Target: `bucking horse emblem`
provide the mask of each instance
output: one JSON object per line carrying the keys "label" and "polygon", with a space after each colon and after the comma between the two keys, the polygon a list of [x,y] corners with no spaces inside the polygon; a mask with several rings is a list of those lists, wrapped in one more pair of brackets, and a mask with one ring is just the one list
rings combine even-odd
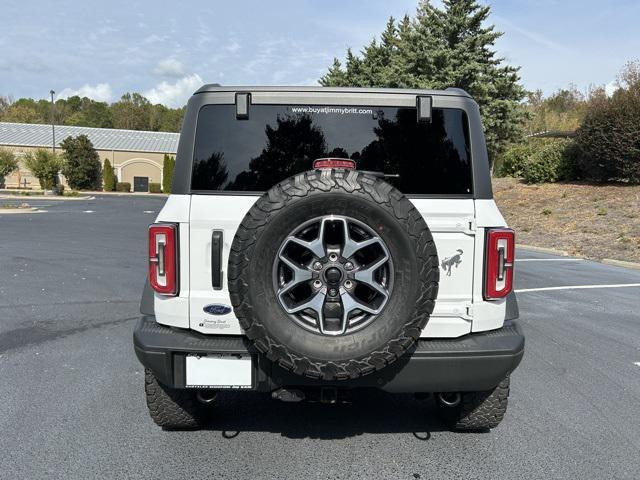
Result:
{"label": "bucking horse emblem", "polygon": [[442,269],[446,271],[446,276],[451,276],[452,267],[458,268],[456,267],[463,262],[462,261],[461,257],[463,253],[463,250],[457,248],[457,254],[453,255],[442,260],[441,265]]}

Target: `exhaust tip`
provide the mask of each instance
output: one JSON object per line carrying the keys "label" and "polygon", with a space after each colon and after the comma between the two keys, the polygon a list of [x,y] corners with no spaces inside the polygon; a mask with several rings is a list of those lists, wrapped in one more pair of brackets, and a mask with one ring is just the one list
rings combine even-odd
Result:
{"label": "exhaust tip", "polygon": [[437,397],[441,404],[447,407],[452,408],[460,404],[461,400],[461,394],[458,392],[450,392],[445,393],[438,393]]}
{"label": "exhaust tip", "polygon": [[207,405],[211,404],[216,401],[217,396],[217,392],[213,391],[208,391],[204,390],[204,391],[200,390],[202,391],[198,391],[196,395],[196,399],[201,403]]}

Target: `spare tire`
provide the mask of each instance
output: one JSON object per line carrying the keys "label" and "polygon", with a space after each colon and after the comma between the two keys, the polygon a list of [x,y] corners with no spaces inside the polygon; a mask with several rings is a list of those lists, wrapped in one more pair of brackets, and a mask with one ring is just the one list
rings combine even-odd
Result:
{"label": "spare tire", "polygon": [[235,314],[247,336],[262,353],[285,369],[308,377],[327,380],[356,378],[383,368],[396,360],[412,346],[427,323],[438,293],[439,267],[436,248],[430,231],[421,215],[403,194],[379,177],[354,170],[316,170],[294,176],[273,187],[258,200],[242,220],[233,242],[228,264],[228,285]]}

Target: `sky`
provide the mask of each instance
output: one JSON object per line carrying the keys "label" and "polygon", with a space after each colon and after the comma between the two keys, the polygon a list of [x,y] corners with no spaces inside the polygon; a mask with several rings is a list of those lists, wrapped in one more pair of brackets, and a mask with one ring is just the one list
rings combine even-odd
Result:
{"label": "sky", "polygon": [[[218,83],[226,85],[314,85],[335,57],[343,58],[347,47],[357,51],[383,30],[389,16],[414,15],[417,0],[291,0],[177,1],[3,0],[0,9],[2,19],[0,31],[0,94],[16,99],[21,97],[46,98],[52,88],[59,99],[76,94],[108,102],[116,101],[125,92],[140,91],[152,101],[173,107],[183,105],[191,94],[204,83]],[[496,44],[498,53],[509,64],[521,66],[522,83],[529,90],[541,89],[547,95],[572,83],[585,92],[590,86],[607,85],[612,89],[617,74],[627,61],[640,57],[640,1],[636,0],[531,0],[484,0],[493,8],[489,21],[505,34]]]}

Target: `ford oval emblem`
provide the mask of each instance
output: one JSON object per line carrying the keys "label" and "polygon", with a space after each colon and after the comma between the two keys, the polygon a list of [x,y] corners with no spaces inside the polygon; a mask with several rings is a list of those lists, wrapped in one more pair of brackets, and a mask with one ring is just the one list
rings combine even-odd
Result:
{"label": "ford oval emblem", "polygon": [[202,309],[207,313],[213,315],[224,315],[228,314],[233,310],[229,306],[221,304],[209,304],[211,305],[207,305]]}

